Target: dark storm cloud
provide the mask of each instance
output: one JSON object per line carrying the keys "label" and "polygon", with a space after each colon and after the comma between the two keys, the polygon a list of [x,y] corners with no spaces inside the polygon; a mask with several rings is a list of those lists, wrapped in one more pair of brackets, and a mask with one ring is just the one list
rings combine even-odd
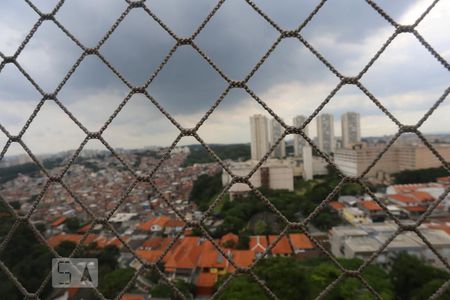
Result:
{"label": "dark storm cloud", "polygon": [[[328,1],[302,32],[305,39],[346,75],[355,75],[393,31],[392,27],[365,2],[348,0]],[[228,0],[195,39],[196,44],[233,80],[242,80],[277,38],[279,34],[244,1]],[[226,82],[189,46],[181,46],[149,87],[149,91],[171,114],[189,116],[205,112],[226,87]],[[99,52],[134,85],[139,85],[146,81],[174,45],[176,41],[140,8],[132,10],[102,47]],[[283,40],[248,84],[259,95],[273,95],[270,91],[276,86],[292,83],[302,83],[301,93],[314,108],[322,99],[307,95],[308,87],[323,86],[324,96],[337,82],[336,77],[296,39]],[[81,120],[97,128],[111,113],[129,91],[120,80],[95,57],[89,57],[81,65],[59,94],[62,102]],[[362,79],[377,96],[389,98],[412,90],[425,81],[429,84],[421,91],[438,94],[449,82],[448,72],[441,68],[419,44],[417,50],[414,46],[408,54],[413,60],[426,62],[414,64],[399,60],[396,68],[384,55]],[[52,91],[82,52],[74,43],[49,22],[41,27],[19,58],[19,62],[46,91]],[[126,7],[125,1],[96,0],[78,0],[66,2],[55,17],[86,46],[94,47]],[[187,37],[192,34],[215,5],[215,1],[205,0],[147,1],[150,9],[172,30],[180,37]],[[38,17],[23,1],[8,0],[0,13],[0,50],[10,56]],[[0,114],[0,123],[17,128],[17,111],[26,106],[32,108],[37,96],[32,88],[22,89],[24,79],[15,71],[5,68],[0,75],[0,106],[9,105],[9,109]],[[300,25],[319,1],[267,1],[254,1],[276,22],[284,29],[293,29]],[[415,5],[414,1],[384,1],[378,2],[396,20]],[[249,99],[245,93],[232,93],[221,106],[229,110]],[[49,1],[37,1],[40,8],[50,9]],[[417,107],[421,109],[430,104],[418,101]],[[345,108],[336,106],[336,112],[340,113]],[[268,102],[276,103],[275,99],[262,99]],[[157,112],[150,117],[158,118]],[[132,127],[133,118],[128,118]],[[350,97],[351,93],[341,94]]]}

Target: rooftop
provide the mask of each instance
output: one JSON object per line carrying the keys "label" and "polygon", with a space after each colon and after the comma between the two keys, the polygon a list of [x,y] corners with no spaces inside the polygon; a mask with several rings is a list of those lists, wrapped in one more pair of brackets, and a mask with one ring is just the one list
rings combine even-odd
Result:
{"label": "rooftop", "polygon": [[299,249],[311,249],[315,248],[315,246],[308,237],[304,234],[289,234],[289,238],[291,242],[291,244],[294,249],[294,250]]}

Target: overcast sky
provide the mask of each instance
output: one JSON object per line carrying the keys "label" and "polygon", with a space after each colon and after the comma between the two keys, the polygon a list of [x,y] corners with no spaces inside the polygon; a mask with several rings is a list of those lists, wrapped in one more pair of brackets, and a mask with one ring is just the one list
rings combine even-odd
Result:
{"label": "overcast sky", "polygon": [[[438,63],[412,35],[402,33],[386,50],[361,81],[401,122],[414,125],[450,84],[450,73]],[[362,0],[329,0],[302,32],[303,37],[344,75],[355,76],[393,32],[394,28]],[[295,115],[309,115],[338,83],[337,78],[297,40],[285,38],[250,81],[248,86],[290,125]],[[242,80],[277,38],[277,32],[243,0],[228,0],[194,41],[231,79]],[[190,46],[181,46],[147,90],[157,101],[184,126],[192,127],[226,88],[226,82]],[[99,52],[133,84],[138,86],[148,79],[175,42],[158,24],[139,8],[131,11]],[[97,131],[130,91],[97,57],[88,56],[58,95],[63,104],[90,130]],[[17,60],[45,91],[52,92],[79,56],[82,51],[51,22],[44,22]],[[103,135],[113,147],[136,148],[154,145],[170,145],[177,135],[177,129],[145,98],[134,95]],[[232,90],[198,132],[207,143],[227,143],[250,142],[249,115],[256,113],[269,114],[242,90]],[[124,0],[68,0],[55,17],[86,46],[93,47],[127,6]],[[46,102],[23,138],[34,153],[44,153],[78,148],[85,135],[53,102]],[[15,67],[9,63],[0,74],[0,123],[13,134],[18,134],[40,99],[40,95]],[[336,135],[340,135],[340,114],[348,110],[361,113],[362,136],[375,136],[395,133],[396,127],[361,91],[352,86],[345,86],[322,111],[335,114]],[[180,37],[191,35],[216,3],[211,0],[160,0],[147,2],[148,6],[171,29]],[[11,56],[39,17],[23,0],[5,0],[0,11],[0,52]],[[440,1],[417,29],[445,60],[450,61],[450,1]],[[306,18],[318,1],[290,1],[254,0],[256,4],[283,28],[294,29]],[[385,1],[376,1],[400,24],[411,24],[432,1]],[[446,99],[435,114],[420,128],[425,132],[449,132],[450,100]],[[56,1],[34,0],[35,5],[48,12]],[[316,136],[315,120],[310,127],[310,136]],[[12,147],[8,154],[20,153],[19,147]],[[0,131],[0,148],[7,139]],[[192,143],[192,139],[183,139],[181,143]]]}

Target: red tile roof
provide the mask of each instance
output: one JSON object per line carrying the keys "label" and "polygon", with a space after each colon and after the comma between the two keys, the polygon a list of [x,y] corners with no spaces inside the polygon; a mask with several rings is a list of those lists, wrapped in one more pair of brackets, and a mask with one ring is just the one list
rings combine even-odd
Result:
{"label": "red tile roof", "polygon": [[259,235],[261,236],[252,236],[250,237],[249,246],[250,250],[255,252],[256,253],[261,253],[265,252],[268,246],[268,244],[266,236]]}
{"label": "red tile roof", "polygon": [[165,268],[167,272],[172,272],[178,269],[192,269],[196,267],[201,254],[200,239],[199,237],[184,237],[180,242],[178,246],[173,249],[168,253]]}
{"label": "red tile roof", "polygon": [[380,211],[384,210],[382,208],[378,203],[373,200],[368,200],[366,201],[362,201],[360,202],[361,206],[365,208],[370,211]]}
{"label": "red tile roof", "polygon": [[450,225],[442,224],[426,224],[427,227],[431,229],[436,229],[441,230],[445,232],[450,235]]}
{"label": "red tile roof", "polygon": [[436,179],[436,182],[446,184],[450,184],[450,176],[446,176],[448,177],[440,177]]}
{"label": "red tile roof", "polygon": [[[170,222],[175,221],[177,220],[171,220],[169,217],[165,216],[159,216],[155,218],[153,218],[145,222],[141,223],[137,226],[137,229],[144,231],[150,231],[152,226],[155,225],[157,225],[161,227],[162,228],[163,228]],[[183,223],[184,224],[180,226],[182,226],[185,224]]]}
{"label": "red tile roof", "polygon": [[163,238],[161,237],[151,237],[144,242],[142,246],[144,248],[156,249],[160,248],[161,242],[162,244]]}
{"label": "red tile roof", "polygon": [[198,277],[197,279],[196,286],[199,287],[214,287],[217,281],[218,276],[215,274],[207,272],[201,272]]}
{"label": "red tile roof", "polygon": [[426,192],[420,191],[416,191],[411,193],[414,197],[420,201],[426,202],[427,201],[433,201],[435,200],[433,196]]}
{"label": "red tile roof", "polygon": [[426,208],[425,207],[417,206],[407,206],[403,208],[411,212],[425,212],[426,210]]}
{"label": "red tile roof", "polygon": [[[139,249],[137,250],[136,251],[136,255],[149,263],[155,263],[159,259],[163,252],[162,250],[145,250]],[[167,256],[163,257],[166,258]]]}
{"label": "red tile roof", "polygon": [[289,234],[289,238],[291,242],[291,244],[294,249],[311,249],[315,248],[315,246],[309,238],[304,234]]}
{"label": "red tile roof", "polygon": [[139,224],[137,225],[137,229],[139,230],[146,231],[150,231],[151,229],[151,227],[153,223],[153,219],[151,219],[147,221]]}
{"label": "red tile roof", "polygon": [[407,204],[408,203],[415,203],[418,201],[410,196],[409,196],[402,194],[396,194],[392,195],[389,195],[388,197],[397,201],[402,202]]}
{"label": "red tile roof", "polygon": [[122,300],[143,300],[145,299],[143,295],[129,294],[125,294],[119,299]]}
{"label": "red tile roof", "polygon": [[435,200],[433,196],[426,192],[420,191],[414,191],[414,192],[399,194],[389,195],[388,197],[397,201],[404,202],[402,203],[408,204],[412,204],[414,203],[421,204],[425,202],[430,202]]}
{"label": "red tile roof", "polygon": [[413,184],[395,185],[391,186],[396,192],[397,193],[410,193],[416,191],[417,189],[431,187],[437,187],[441,185],[434,183],[419,183],[417,184]]}
{"label": "red tile roof", "polygon": [[55,247],[59,245],[60,243],[64,241],[68,241],[73,242],[78,244],[81,240],[82,239],[82,235],[78,234],[60,234],[52,236],[48,239],[48,242],[51,247]]}
{"label": "red tile roof", "polygon": [[[146,248],[148,250],[154,250],[159,249],[164,250],[171,244],[174,239],[174,238],[169,237],[165,238],[159,237],[153,237],[147,240],[146,240],[142,246],[142,248]],[[174,248],[179,241],[178,239],[172,247],[172,249]]]}
{"label": "red tile roof", "polygon": [[91,228],[92,224],[88,223],[90,224],[87,224],[83,226],[76,231],[79,233],[86,233]]}
{"label": "red tile roof", "polygon": [[[271,249],[272,254],[292,254],[292,250],[287,237],[286,236],[282,236],[282,237],[275,246]],[[277,239],[278,237],[275,235],[271,235],[269,236],[268,236],[270,245],[271,244],[274,243]]]}
{"label": "red tile roof", "polygon": [[[254,252],[250,250],[232,250],[232,254],[231,252],[232,259],[237,266],[243,268],[248,268],[253,262],[255,258],[255,252]],[[228,272],[234,272],[235,268],[230,264],[228,268]]]}
{"label": "red tile roof", "polygon": [[336,210],[340,210],[344,208],[344,205],[341,203],[337,201],[331,201],[330,203],[329,201],[329,206],[334,209]]}
{"label": "red tile roof", "polygon": [[186,224],[183,221],[175,219],[170,219],[165,225],[165,227],[182,227]]}
{"label": "red tile roof", "polygon": [[237,245],[239,241],[239,237],[235,234],[231,233],[227,233],[229,234],[225,234],[220,240],[220,244],[223,246],[228,245]]}
{"label": "red tile roof", "polygon": [[[88,234],[88,235],[82,244],[88,245],[96,242],[98,248],[103,248],[107,246],[113,245],[119,248],[123,247],[122,242],[116,237],[108,238],[104,236],[99,236],[95,234]],[[80,242],[84,235],[80,234],[69,234],[64,233],[52,236],[48,239],[48,243],[53,247],[58,246],[61,242],[66,241],[70,241],[78,244]],[[126,236],[121,238],[126,241],[130,238]]]}
{"label": "red tile roof", "polygon": [[[201,255],[198,262],[198,267],[203,268],[211,268],[224,269],[228,267],[229,263],[228,259],[221,254],[216,248],[212,249],[202,250]],[[230,250],[226,250],[224,251],[227,255],[231,255],[231,251]]]}
{"label": "red tile roof", "polygon": [[57,219],[51,223],[52,228],[53,227],[57,227],[62,224],[66,221],[66,218],[65,217],[61,217]]}

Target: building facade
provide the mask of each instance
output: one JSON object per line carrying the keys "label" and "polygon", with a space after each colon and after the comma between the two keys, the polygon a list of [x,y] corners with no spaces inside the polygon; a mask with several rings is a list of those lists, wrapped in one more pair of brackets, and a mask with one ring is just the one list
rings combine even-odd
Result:
{"label": "building facade", "polygon": [[[371,168],[367,174],[370,177],[380,177],[385,174],[391,174],[406,170],[412,170],[428,168],[440,167],[442,164],[427,147],[421,144],[394,144],[385,152],[380,160]],[[342,172],[348,176],[360,176],[370,165],[384,149],[386,144],[368,145],[360,144],[348,149],[339,149],[335,152],[334,159],[336,164]],[[446,161],[450,161],[450,144],[432,144],[435,148]]]}
{"label": "building facade", "polygon": [[354,145],[361,142],[361,137],[360,118],[360,114],[355,112],[348,112],[341,115],[342,138],[342,148],[349,148]]}
{"label": "building facade", "polygon": [[[303,153],[302,154],[303,147],[304,147],[309,144],[298,134],[294,135],[294,153],[295,157],[302,157]],[[295,127],[299,127],[303,125],[306,120],[305,116],[300,115],[293,118],[293,124]],[[309,136],[309,125],[307,125],[303,130],[306,135]]]}
{"label": "building facade", "polygon": [[311,180],[313,179],[314,171],[313,161],[312,148],[310,145],[305,145],[302,150],[303,166],[303,178],[306,180]]}
{"label": "building facade", "polygon": [[251,160],[259,160],[268,152],[269,148],[268,121],[266,117],[260,114],[250,116],[251,141]]}
{"label": "building facade", "polygon": [[[273,118],[270,123],[270,146],[275,145],[282,135],[283,133],[283,128],[281,124],[275,119]],[[283,138],[278,145],[277,143],[277,145],[271,154],[271,157],[280,159],[286,157],[286,148],[285,141]]]}
{"label": "building facade", "polygon": [[[275,190],[285,190],[294,191],[294,177],[293,168],[285,161],[268,159],[250,178],[251,184],[257,188],[264,187]],[[245,176],[249,174],[251,170],[255,167],[257,161],[248,161],[246,162],[234,162],[229,165],[229,167],[232,173],[238,176]],[[228,190],[231,196],[249,192],[251,188],[246,184],[240,183],[236,183]],[[232,178],[227,172],[222,172],[222,183],[224,187],[231,182]]]}
{"label": "building facade", "polygon": [[[351,226],[341,226],[333,227],[329,232],[329,238],[332,254],[337,257],[366,259],[370,257],[384,245],[391,237],[397,229],[396,225],[392,223],[377,223],[371,224],[361,225],[357,227]],[[406,252],[419,258],[436,267],[445,269],[444,264],[438,259],[432,251],[419,237],[416,233],[410,232],[401,232],[394,240],[389,243],[379,255],[375,258],[374,262],[387,267],[390,265],[392,259],[402,252]],[[450,253],[450,235],[443,230],[420,227],[421,234],[440,252],[443,257],[449,257]]]}
{"label": "building facade", "polygon": [[334,119],[333,115],[329,114],[320,114],[317,119],[317,123],[318,145],[320,150],[326,153],[333,153],[335,150],[335,142],[334,123]]}

